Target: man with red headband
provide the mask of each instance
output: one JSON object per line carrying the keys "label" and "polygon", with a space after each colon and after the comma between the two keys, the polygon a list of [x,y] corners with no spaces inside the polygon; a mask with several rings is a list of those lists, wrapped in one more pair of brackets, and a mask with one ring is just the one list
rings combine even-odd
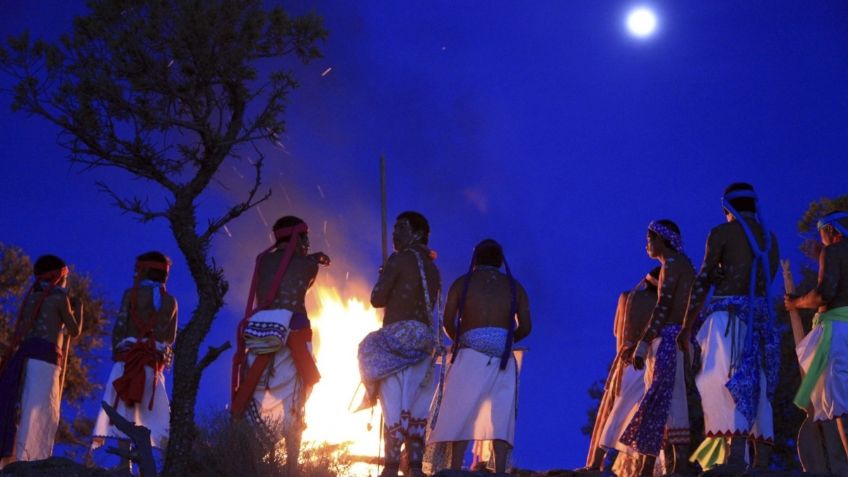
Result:
{"label": "man with red headband", "polygon": [[[169,434],[170,405],[166,390],[163,372],[171,357],[171,347],[176,338],[178,305],[176,299],[165,290],[171,264],[170,259],[161,252],[151,251],[138,256],[135,265],[133,286],[124,292],[112,335],[112,355],[115,362],[105,386],[103,401],[113,406],[117,412],[130,421],[151,430],[151,446],[162,448]],[[125,435],[112,425],[105,411],[101,410],[97,418],[93,433],[92,449],[101,446],[106,438],[118,439],[121,447],[128,450],[130,444]],[[129,469],[131,464],[128,459],[122,458],[120,467]]]}
{"label": "man with red headband", "polygon": [[633,416],[620,438],[621,443],[645,456],[640,476],[652,476],[655,460],[666,442],[672,447],[674,455],[666,458],[667,474],[688,473],[688,456],[690,433],[685,376],[686,357],[677,348],[675,340],[685,316],[689,293],[695,274],[693,266],[685,253],[679,227],[671,220],[655,220],[648,225],[646,251],[648,256],[659,261],[661,266],[658,282],[658,297],[647,326],[633,354],[633,364],[636,369],[645,368],[645,392]]}
{"label": "man with red headband", "polygon": [[240,323],[237,334],[237,348],[233,365],[233,390],[231,411],[234,418],[246,418],[270,444],[275,444],[284,438],[286,450],[286,465],[290,475],[296,475],[302,433],[305,426],[304,408],[313,386],[320,378],[311,350],[312,331],[305,304],[306,293],[314,283],[320,265],[330,265],[329,257],[320,252],[309,255],[308,226],[298,217],[284,216],[273,225],[276,243],[257,257],[244,319]]}
{"label": "man with red headband", "polygon": [[834,211],[824,216],[817,224],[823,246],[819,258],[819,271],[817,287],[801,297],[785,296],[785,306],[791,310],[801,308],[818,309],[813,329],[798,345],[797,354],[805,375],[794,402],[803,410],[812,404],[814,411],[814,419],[820,421],[836,419],[845,452],[848,457],[848,436],[846,436],[845,419],[848,415],[848,239],[848,212]]}
{"label": "man with red headband", "polygon": [[660,267],[656,267],[647,274],[633,290],[621,294],[615,316],[614,331],[617,343],[617,354],[611,368],[601,406],[598,413],[592,437],[586,471],[611,471],[614,467],[620,451],[633,458],[634,464],[638,464],[638,453],[618,441],[637,409],[646,389],[644,374],[644,369],[636,369],[632,364],[633,353],[651,317],[652,312],[657,302]]}
{"label": "man with red headband", "polygon": [[[501,246],[493,240],[487,238],[475,247],[469,272],[456,280],[451,286],[445,308],[444,330],[454,342],[440,392],[433,404],[427,441],[428,446],[427,473],[435,473],[444,468],[460,469],[469,441],[492,447],[494,452],[495,472],[501,474],[505,472],[509,454],[514,443],[517,404],[519,366],[513,353],[513,343],[524,339],[532,331],[528,298],[523,286],[513,277],[505,260]],[[506,274],[499,271],[505,264]]]}
{"label": "man with red headband", "polygon": [[394,253],[388,258],[372,291],[371,302],[374,307],[385,309],[382,328],[370,334],[360,343],[358,353],[360,372],[367,393],[363,407],[373,407],[379,398],[384,419],[385,464],[382,477],[396,477],[399,470],[402,445],[406,449],[411,475],[421,475],[425,432],[429,408],[435,390],[433,350],[437,341],[433,313],[441,288],[440,274],[434,262],[434,255],[428,247],[429,225],[426,219],[417,212],[408,211],[398,215],[393,232]]}
{"label": "man with red headband", "polygon": [[[711,466],[710,460],[700,456],[715,455],[709,448],[717,445],[726,446],[726,440],[730,440],[726,466],[728,471],[745,470],[746,443],[750,439],[756,443],[754,467],[768,469],[774,434],[771,402],[777,386],[780,357],[780,339],[769,295],[770,286],[777,271],[779,253],[776,238],[764,225],[756,193],[749,183],[733,183],[726,189],[721,201],[727,222],[713,228],[708,235],[703,264],[692,287],[683,327],[677,339],[680,349],[688,349],[694,344],[696,382],[701,398],[704,415],[706,439],[695,453],[704,467]],[[714,285],[714,292],[710,301],[705,304],[706,297]],[[714,276],[723,276],[720,280],[710,278]]]}
{"label": "man with red headband", "polygon": [[67,290],[68,269],[63,260],[53,255],[46,255],[37,259],[34,265],[34,282],[23,300],[12,338],[0,364],[0,445],[0,468],[14,461],[41,460],[51,456],[59,419],[63,383],[62,350],[67,348],[65,341],[80,334],[82,327],[82,312],[79,303],[72,307]]}

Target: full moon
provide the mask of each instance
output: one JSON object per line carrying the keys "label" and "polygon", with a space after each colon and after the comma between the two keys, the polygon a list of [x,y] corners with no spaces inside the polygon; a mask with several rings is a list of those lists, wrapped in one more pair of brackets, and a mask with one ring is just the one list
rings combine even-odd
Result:
{"label": "full moon", "polygon": [[634,37],[645,38],[650,36],[655,32],[657,24],[657,17],[653,11],[644,7],[640,7],[632,10],[627,17],[626,24],[629,31]]}

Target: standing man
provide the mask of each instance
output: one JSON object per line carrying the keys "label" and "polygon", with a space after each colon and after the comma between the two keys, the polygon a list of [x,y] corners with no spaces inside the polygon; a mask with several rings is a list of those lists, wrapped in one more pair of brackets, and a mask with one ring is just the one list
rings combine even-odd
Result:
{"label": "standing man", "polygon": [[359,345],[358,356],[361,376],[366,390],[365,407],[372,407],[379,398],[385,425],[385,465],[381,476],[396,477],[399,470],[401,446],[405,446],[412,475],[422,475],[423,443],[429,407],[435,389],[433,352],[436,339],[433,322],[433,310],[441,288],[439,271],[434,263],[434,253],[428,248],[429,224],[423,215],[411,210],[398,215],[393,231],[393,243],[395,251],[388,259],[372,292],[371,302],[374,307],[385,308],[382,328],[367,335]]}
{"label": "standing man", "polygon": [[677,348],[675,339],[679,332],[686,312],[689,293],[695,274],[692,264],[685,254],[679,227],[671,220],[657,220],[650,223],[648,227],[646,249],[648,256],[661,262],[658,284],[658,297],[648,324],[633,354],[633,364],[636,369],[646,368],[645,377],[646,391],[634,415],[620,439],[621,443],[646,456],[641,473],[644,477],[652,475],[655,460],[665,440],[673,447],[673,464],[667,474],[688,473],[688,454],[690,437],[686,388],[685,383],[685,356]]}
{"label": "standing man", "polygon": [[62,391],[62,350],[67,348],[65,341],[80,334],[82,327],[81,305],[72,306],[67,291],[68,268],[62,259],[53,255],[44,255],[36,260],[33,270],[35,280],[22,302],[12,339],[0,366],[0,448],[0,468],[15,461],[41,460],[51,456],[59,420]]}
{"label": "standing man", "polygon": [[287,475],[296,475],[302,434],[305,427],[305,405],[313,386],[321,379],[311,351],[312,330],[305,306],[305,294],[314,283],[320,265],[329,265],[330,258],[321,252],[309,255],[308,225],[299,217],[285,216],[276,221],[272,229],[277,242],[257,257],[245,317],[239,325],[237,336],[238,348],[234,358],[233,377],[232,416],[238,419],[246,417],[270,445],[285,439]]}
{"label": "standing man", "polygon": [[[165,290],[171,264],[170,259],[161,252],[151,251],[138,256],[136,260],[133,286],[124,292],[112,336],[112,347],[114,364],[106,385],[103,400],[129,421],[149,429],[152,446],[162,448],[169,435],[170,406],[164,379],[164,371],[172,356],[171,347],[176,338],[178,305],[176,299]],[[112,425],[106,411],[100,410],[94,429],[93,449],[102,445],[105,438],[118,438],[122,448],[129,449],[129,442],[124,434]],[[125,456],[121,461],[121,467],[129,470],[131,463]]]}
{"label": "standing man", "polygon": [[814,411],[814,419],[818,421],[835,419],[846,455],[848,457],[848,443],[844,419],[848,412],[848,240],[848,212],[835,211],[823,217],[817,224],[823,246],[819,259],[819,271],[817,287],[801,297],[786,296],[785,301],[786,309],[808,308],[820,310],[814,321],[814,329],[798,344],[797,353],[802,367],[806,373],[795,399],[795,404],[804,410],[812,403]]}
{"label": "standing man", "polygon": [[[727,222],[713,228],[708,236],[703,264],[692,288],[683,328],[677,339],[680,349],[688,349],[692,333],[696,332],[696,355],[700,353],[702,364],[696,383],[701,396],[707,436],[730,439],[727,466],[731,469],[744,469],[746,442],[750,438],[756,442],[756,468],[768,468],[774,438],[771,401],[777,385],[780,359],[780,337],[775,325],[768,292],[777,270],[779,255],[776,237],[766,229],[761,218],[757,196],[752,186],[746,183],[733,183],[726,189],[722,201]],[[701,310],[712,284],[709,276],[722,276],[709,303]]]}
{"label": "standing man", "polygon": [[[493,240],[487,238],[475,247],[469,272],[456,280],[451,286],[445,307],[444,327],[453,344],[441,393],[434,402],[427,442],[428,446],[442,445],[446,452],[436,452],[430,470],[434,473],[446,467],[460,470],[469,441],[492,441],[495,460],[495,472],[501,475],[505,472],[508,454],[514,442],[519,370],[513,352],[513,343],[524,339],[531,331],[530,309],[526,292],[520,283],[514,279],[505,260],[501,246]],[[505,266],[506,274],[500,271],[501,266]]]}
{"label": "standing man", "polygon": [[616,313],[615,331],[618,343],[618,353],[615,360],[606,386],[604,399],[612,401],[610,412],[600,425],[595,441],[597,446],[596,454],[600,453],[595,469],[611,472],[620,451],[635,455],[635,451],[621,443],[619,439],[635,413],[645,392],[644,368],[636,369],[632,364],[633,353],[650,319],[658,297],[658,280],[661,267],[655,267],[632,291],[622,293]]}

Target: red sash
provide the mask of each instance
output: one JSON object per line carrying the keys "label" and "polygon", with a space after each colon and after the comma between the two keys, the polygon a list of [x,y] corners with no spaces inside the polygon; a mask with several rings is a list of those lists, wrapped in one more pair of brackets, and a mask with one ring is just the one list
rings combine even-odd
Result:
{"label": "red sash", "polygon": [[273,302],[286,271],[298,245],[300,235],[308,232],[308,227],[304,222],[291,227],[280,229],[274,231],[276,240],[290,237],[268,293],[254,309],[254,304],[261,260],[278,246],[273,245],[258,255],[255,262],[255,266],[244,316],[237,328],[237,348],[233,358],[231,389],[231,412],[233,416],[240,417],[243,413],[264,371],[272,363],[273,354],[259,355],[248,371],[244,369],[246,362],[246,348],[243,334],[251,316],[260,310],[265,309]]}

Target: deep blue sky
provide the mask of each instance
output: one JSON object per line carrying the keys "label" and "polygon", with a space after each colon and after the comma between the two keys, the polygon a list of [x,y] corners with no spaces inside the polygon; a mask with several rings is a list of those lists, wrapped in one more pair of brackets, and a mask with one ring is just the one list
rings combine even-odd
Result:
{"label": "deep blue sky", "polygon": [[[261,209],[268,220],[290,213],[304,216],[313,226],[313,245],[337,259],[332,276],[352,275],[371,285],[380,256],[377,156],[384,152],[389,162],[389,214],[415,208],[429,217],[444,279],[448,283],[465,270],[472,245],[488,235],[501,241],[514,272],[529,291],[535,325],[525,366],[515,455],[519,466],[537,468],[582,466],[588,440],[580,434],[589,402],[585,389],[603,375],[614,351],[611,325],[618,292],[631,286],[655,264],[644,253],[645,226],[653,218],[671,218],[681,226],[691,257],[698,264],[708,229],[724,219],[718,198],[728,182],[749,181],[759,190],[766,220],[778,235],[784,254],[797,258],[796,222],[811,200],[847,193],[845,177],[848,148],[848,4],[843,1],[651,2],[660,17],[660,32],[648,41],[633,40],[623,29],[625,13],[636,1],[568,1],[564,2],[292,2],[291,10],[322,13],[331,35],[324,47],[325,58],[297,71],[303,86],[291,97],[284,151],[267,146],[273,200]],[[185,266],[165,223],[142,225],[119,213],[93,185],[99,179],[158,198],[158,191],[112,171],[78,172],[55,142],[57,130],[42,121],[10,112],[8,94],[0,97],[0,204],[3,242],[21,246],[33,256],[53,251],[92,275],[114,301],[129,283],[133,256],[150,248],[161,248],[176,259],[170,289],[180,298],[185,321],[196,300]],[[243,303],[252,257],[266,241],[258,212],[250,212],[230,226],[233,237],[219,236],[214,247],[233,283],[228,307],[212,329],[210,345],[229,339]],[[83,10],[78,2],[0,0],[0,37],[28,28],[48,38],[68,28],[70,18]],[[244,164],[232,163],[221,178],[231,191],[218,187],[204,197],[204,212],[230,200],[245,186],[239,175],[250,172]],[[202,406],[223,406],[228,355],[214,365],[202,385]]]}

